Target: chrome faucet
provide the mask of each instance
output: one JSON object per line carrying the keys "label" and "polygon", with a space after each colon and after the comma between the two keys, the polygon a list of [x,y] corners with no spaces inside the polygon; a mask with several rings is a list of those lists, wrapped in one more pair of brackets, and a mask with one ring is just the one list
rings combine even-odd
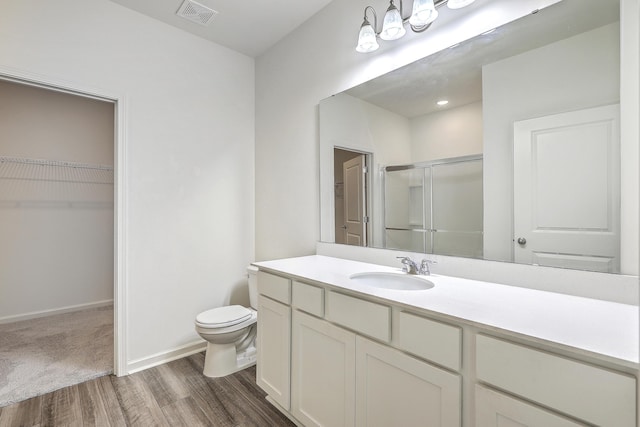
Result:
{"label": "chrome faucet", "polygon": [[418,274],[419,270],[419,268],[415,261],[414,262],[411,258],[404,256],[406,257],[396,257],[402,261],[400,262],[404,265],[403,270],[406,274],[414,275]]}
{"label": "chrome faucet", "polygon": [[409,257],[398,257],[403,265],[403,271],[408,274],[413,275],[431,275],[429,264],[433,264],[437,262],[427,259],[423,259],[419,265]]}

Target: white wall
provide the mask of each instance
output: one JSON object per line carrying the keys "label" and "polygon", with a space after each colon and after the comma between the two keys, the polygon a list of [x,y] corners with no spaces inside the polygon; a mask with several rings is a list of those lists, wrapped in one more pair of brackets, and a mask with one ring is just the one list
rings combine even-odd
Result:
{"label": "white wall", "polygon": [[[31,166],[3,163],[0,184],[0,297],[0,321],[9,321],[58,311],[67,308],[109,302],[113,297],[113,183],[109,173],[85,170],[73,174],[73,169],[56,169],[55,177],[64,181],[45,181],[53,177],[46,166]],[[114,104],[9,82],[0,81],[0,156],[35,159],[57,160],[100,165],[113,165],[114,133]],[[27,179],[4,179],[10,177]]]}
{"label": "white wall", "polygon": [[[619,102],[620,86],[619,24],[611,24],[604,27],[509,58],[483,67],[484,119],[484,155],[485,221],[484,225],[485,257],[494,260],[512,260],[512,220],[513,216],[512,159],[513,123],[516,121]],[[624,273],[635,274],[627,269]],[[553,72],[548,71],[552,63]]]}
{"label": "white wall", "polygon": [[53,2],[25,0],[17,2],[3,2],[0,9],[0,72],[8,70],[46,80],[68,82],[70,86],[121,96],[125,103],[124,132],[126,143],[127,210],[124,214],[128,236],[125,243],[127,298],[126,304],[128,363],[140,365],[150,357],[182,347],[199,340],[192,323],[198,312],[228,303],[231,297],[246,303],[246,266],[253,258],[254,228],[254,60],[156,21],[106,0],[62,0]]}
{"label": "white wall", "polygon": [[[621,141],[626,142],[621,145],[621,230],[630,230],[621,235],[621,247],[629,249],[621,253],[621,265],[635,270],[637,276],[640,272],[640,231],[632,232],[640,226],[640,192],[638,188],[640,180],[640,125],[640,71],[640,0],[621,0],[621,70],[620,74],[621,82],[620,104],[621,112]],[[640,382],[637,387],[640,391]],[[638,398],[640,402],[640,392]]]}
{"label": "white wall", "polygon": [[483,150],[482,128],[483,130],[482,101],[431,113],[410,119],[411,132],[412,162],[417,162],[463,156],[482,154]]}
{"label": "white wall", "polygon": [[388,6],[383,0],[373,4],[367,0],[335,0],[256,60],[256,259],[267,259],[315,253],[315,243],[319,237],[318,104],[320,100],[394,69],[529,13],[534,10],[556,2],[555,0],[530,0],[514,2],[507,0],[479,0],[470,7],[456,11],[441,8],[440,17],[429,30],[419,34],[411,33],[399,41],[382,43],[379,50],[371,54],[359,54],[354,50],[364,7],[371,4],[381,13]]}

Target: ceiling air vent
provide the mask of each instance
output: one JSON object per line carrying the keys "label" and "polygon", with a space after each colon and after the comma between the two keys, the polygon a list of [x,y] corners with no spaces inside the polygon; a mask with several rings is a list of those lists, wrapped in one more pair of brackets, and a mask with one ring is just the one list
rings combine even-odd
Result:
{"label": "ceiling air vent", "polygon": [[181,17],[204,26],[210,24],[218,13],[218,12],[192,0],[185,0],[180,7],[176,14]]}

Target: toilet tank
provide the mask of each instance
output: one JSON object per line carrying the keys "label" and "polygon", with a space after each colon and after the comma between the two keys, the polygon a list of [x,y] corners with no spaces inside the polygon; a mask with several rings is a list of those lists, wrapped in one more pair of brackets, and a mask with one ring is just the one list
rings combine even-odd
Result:
{"label": "toilet tank", "polygon": [[249,294],[250,304],[251,307],[257,310],[258,303],[257,301],[258,297],[257,284],[257,279],[258,267],[257,267],[251,265],[247,267],[248,277]]}

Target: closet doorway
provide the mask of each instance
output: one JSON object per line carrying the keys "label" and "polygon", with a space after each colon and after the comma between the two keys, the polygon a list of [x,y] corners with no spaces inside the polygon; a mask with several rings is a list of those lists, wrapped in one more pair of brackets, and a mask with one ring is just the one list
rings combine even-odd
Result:
{"label": "closet doorway", "polygon": [[[0,78],[0,296],[0,328],[3,332],[1,362],[7,371],[0,374],[8,381],[0,386],[0,399],[19,400],[66,385],[65,381],[81,382],[89,378],[114,372],[114,168],[116,105],[113,101]],[[16,379],[27,377],[25,384],[19,385]],[[19,351],[27,352],[24,358]]]}

